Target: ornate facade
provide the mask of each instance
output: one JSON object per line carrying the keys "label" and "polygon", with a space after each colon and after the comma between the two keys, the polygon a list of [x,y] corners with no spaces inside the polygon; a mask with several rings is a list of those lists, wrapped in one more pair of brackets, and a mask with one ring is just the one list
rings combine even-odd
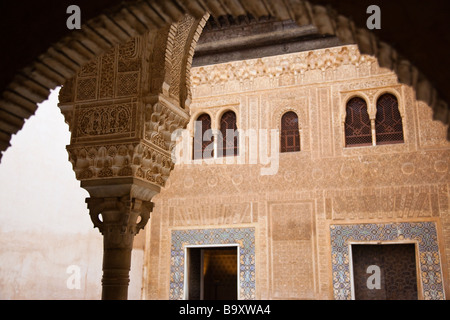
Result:
{"label": "ornate facade", "polygon": [[[231,247],[239,262],[238,299],[353,298],[351,252],[344,249],[355,241],[414,243],[418,249],[417,288],[419,298],[442,299],[446,295],[447,251],[446,217],[448,213],[448,146],[445,127],[432,121],[432,117],[448,123],[447,105],[427,78],[389,45],[380,41],[366,29],[356,28],[352,21],[330,9],[303,1],[257,2],[247,5],[238,1],[226,11],[220,1],[183,3],[152,1],[137,1],[117,8],[90,21],[80,30],[56,43],[12,80],[0,102],[3,116],[0,148],[7,148],[10,137],[36,109],[36,104],[48,96],[48,90],[62,84],[60,107],[72,134],[68,152],[77,178],[91,196],[86,200],[94,226],[100,230],[104,238],[103,299],[126,299],[134,236],[145,226],[155,203],[148,234],[144,298],[189,298],[188,288],[199,286],[185,267],[189,256],[198,255],[197,248]],[[289,19],[349,45],[240,61],[191,69],[194,49],[210,12],[217,19],[229,15],[237,17],[251,13],[256,17],[272,16],[282,20]],[[194,121],[202,114],[209,115],[213,138],[211,163],[201,165],[207,159],[191,161]],[[186,127],[189,138],[182,157],[190,161],[174,166],[175,132]],[[230,115],[225,122],[227,127],[241,130],[231,144],[219,149],[219,142],[225,142],[222,121],[225,114]],[[270,132],[265,138],[268,153],[261,151],[263,136],[257,136],[258,150],[252,153],[252,132]],[[358,139],[364,136],[364,146],[348,143],[347,128]],[[380,143],[379,135],[402,134],[393,144],[390,138]],[[353,237],[341,237],[340,225],[358,226],[361,230],[341,228]],[[283,153],[279,148],[278,131],[285,135]],[[232,157],[221,158],[218,150],[233,150]],[[200,255],[225,257],[224,251],[217,253],[201,251]],[[378,112],[379,103],[392,112]],[[392,127],[380,114],[391,116]],[[379,229],[381,235],[365,236]],[[359,98],[358,108],[349,102]],[[202,267],[192,264],[191,271]],[[386,96],[388,102],[379,102]]]}
{"label": "ornate facade", "polygon": [[[389,68],[397,74],[400,82],[412,86],[415,90],[416,98],[426,103],[432,108],[434,117],[445,124],[449,123],[448,101],[441,97],[443,89],[439,92],[421,69],[412,64],[411,57],[404,57],[389,43],[379,38],[364,26],[358,25],[347,16],[335,11],[332,6],[319,5],[317,1],[291,0],[257,0],[250,2],[239,0],[231,2],[220,0],[205,1],[153,0],[146,1],[140,0],[132,2],[115,3],[101,11],[93,10],[95,14],[78,30],[67,33],[60,33],[43,53],[32,50],[24,64],[15,62],[12,73],[2,84],[2,96],[0,100],[0,110],[2,116],[0,138],[0,150],[7,150],[11,136],[22,128],[25,119],[34,114],[38,104],[48,97],[51,89],[64,84],[69,84],[72,78],[77,75],[81,68],[103,55],[111,52],[116,45],[126,43],[145,34],[168,29],[175,25],[187,15],[199,20],[208,12],[217,19],[227,15],[238,17],[251,14],[256,17],[273,16],[280,20],[293,20],[300,26],[313,25],[321,35],[334,35],[345,44],[356,44],[362,53],[375,56],[382,67]],[[168,43],[155,41],[155,55],[164,55],[167,48],[174,49],[185,40],[192,40],[172,28]],[[189,53],[184,46],[182,57],[189,61]],[[126,74],[121,77],[132,77],[136,75]],[[423,61],[420,55],[414,57]],[[88,86],[90,79],[83,85]]]}
{"label": "ornate facade", "polygon": [[[389,246],[414,245],[412,272],[416,282],[415,299],[445,299],[449,293],[449,175],[450,144],[446,140],[446,127],[433,121],[431,109],[423,102],[417,101],[412,88],[399,83],[394,72],[379,66],[376,58],[362,54],[354,44],[329,48],[197,67],[191,69],[192,101],[185,143],[184,156],[175,166],[160,193],[152,199],[155,205],[147,230],[143,299],[188,299],[193,297],[192,287],[199,284],[192,282],[193,258],[190,254],[192,248],[236,247],[239,259],[237,277],[239,299],[353,299],[357,287],[352,250],[356,245]],[[224,159],[215,153],[212,158],[193,159],[195,123],[203,115],[209,115],[211,130],[220,131],[221,117],[228,111],[235,112],[237,129],[241,130],[238,153]],[[298,149],[269,148],[268,154],[278,161],[276,170],[263,175],[261,169],[272,164],[263,161],[264,151],[252,163],[249,148],[253,141],[261,148],[261,140],[253,140],[245,132],[282,131],[283,114],[294,113],[298,122]],[[368,143],[353,146],[346,140],[350,100],[357,98],[364,102],[363,110],[367,115]],[[388,95],[397,111],[395,125],[382,127],[389,115],[380,120],[382,98]],[[401,139],[381,139],[381,134],[401,130]],[[216,148],[217,132],[210,144]],[[353,122],[354,132],[359,128]]]}

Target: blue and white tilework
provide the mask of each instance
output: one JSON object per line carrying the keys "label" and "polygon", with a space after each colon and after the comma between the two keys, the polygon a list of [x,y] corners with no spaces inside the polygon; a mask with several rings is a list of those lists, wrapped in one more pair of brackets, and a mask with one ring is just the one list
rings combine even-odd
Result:
{"label": "blue and white tilework", "polygon": [[333,290],[335,299],[340,300],[347,300],[351,298],[350,254],[349,256],[350,243],[356,242],[377,241],[409,241],[417,244],[420,272],[419,282],[421,280],[422,295],[425,300],[438,300],[445,299],[444,287],[441,266],[436,226],[434,222],[406,222],[404,223],[368,224],[340,225],[331,225],[330,229],[333,283]]}
{"label": "blue and white tilework", "polygon": [[243,300],[250,300],[255,299],[255,228],[220,228],[216,229],[173,230],[171,234],[171,256],[170,285],[169,298],[172,300],[181,300],[184,296],[184,280],[185,258],[185,247],[191,245],[224,245],[222,244],[238,245],[239,255],[240,259],[239,266],[239,298]]}

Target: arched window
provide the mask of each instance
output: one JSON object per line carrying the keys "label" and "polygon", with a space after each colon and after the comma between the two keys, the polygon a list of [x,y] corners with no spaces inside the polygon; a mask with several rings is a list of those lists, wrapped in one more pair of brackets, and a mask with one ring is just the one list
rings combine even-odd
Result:
{"label": "arched window", "polygon": [[228,111],[223,114],[221,118],[220,123],[221,140],[222,144],[218,146],[218,157],[227,156],[238,156],[238,142],[239,138],[237,129],[236,118],[236,114],[232,111]]}
{"label": "arched window", "polygon": [[372,135],[370,118],[369,118],[367,110],[367,106],[365,100],[359,97],[354,97],[348,101],[346,108],[345,131],[345,138],[347,147],[356,146],[363,146],[372,145]]}
{"label": "arched window", "polygon": [[[205,136],[205,132],[211,129],[211,117],[207,114],[201,114],[194,123],[194,132],[193,155],[193,159],[213,158],[213,136],[210,130]],[[206,153],[205,148],[210,146]]]}
{"label": "arched window", "polygon": [[280,148],[280,152],[284,153],[285,152],[295,152],[300,151],[300,139],[299,132],[298,117],[295,112],[290,111],[285,113],[282,117],[281,122],[281,129]]}
{"label": "arched window", "polygon": [[402,143],[404,142],[402,119],[399,111],[397,98],[391,94],[383,94],[377,101],[377,111],[375,123],[376,137],[376,143],[379,144]]}

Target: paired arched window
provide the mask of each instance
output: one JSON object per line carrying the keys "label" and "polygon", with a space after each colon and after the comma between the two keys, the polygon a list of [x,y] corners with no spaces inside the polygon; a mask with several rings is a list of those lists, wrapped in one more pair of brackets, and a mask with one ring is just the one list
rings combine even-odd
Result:
{"label": "paired arched window", "polygon": [[398,100],[394,95],[390,94],[383,94],[377,101],[377,111],[375,123],[376,137],[376,143],[381,144],[400,143],[404,142],[402,120],[399,110],[398,105]]}
{"label": "paired arched window", "polygon": [[220,121],[221,143],[218,147],[218,157],[227,156],[237,156],[239,153],[239,148],[238,143],[239,137],[237,129],[237,123],[236,114],[232,111],[226,111],[222,116]]}
{"label": "paired arched window", "polygon": [[289,111],[284,114],[281,119],[281,123],[280,146],[280,152],[284,153],[287,152],[295,152],[300,151],[300,141],[299,130],[298,117],[296,113],[292,111]]}
{"label": "paired arched window", "polygon": [[372,141],[371,122],[367,110],[367,105],[364,99],[358,97],[354,97],[348,101],[346,108],[345,130],[346,146],[363,146],[372,145]]}
{"label": "paired arched window", "polygon": [[[374,125],[376,144],[403,143],[404,139],[402,120],[399,110],[398,101],[394,95],[387,93],[380,96],[377,102],[377,111]],[[366,102],[362,97],[354,97],[347,102],[346,108],[345,129],[345,143],[347,147],[364,146],[372,145],[372,123],[369,117]],[[216,152],[218,157],[230,156],[237,156],[239,153],[239,134],[237,130],[237,118],[235,113],[231,110],[225,112],[220,119],[219,128],[220,132],[217,143],[217,148]],[[214,139],[211,129],[211,119],[209,115],[205,113],[199,116],[195,122],[194,135],[193,159],[204,159],[214,157]],[[292,111],[287,111],[281,119],[280,152],[284,153],[300,151],[300,141],[298,117],[296,113]]]}
{"label": "paired arched window", "polygon": [[[213,157],[213,144],[214,138],[211,131],[211,117],[207,114],[201,114],[194,123],[194,132],[193,155],[193,159],[204,159]],[[209,149],[207,151],[211,148],[210,152],[205,152],[206,148],[210,145]]]}
{"label": "paired arched window", "polygon": [[[377,101],[377,110],[374,125],[376,144],[379,145],[383,144],[404,143],[402,120],[399,110],[398,101],[394,95],[386,93],[380,96]],[[359,97],[354,97],[348,101],[346,108],[345,133],[346,146],[363,146],[372,145],[372,124],[367,111],[367,105],[365,100]]]}
{"label": "paired arched window", "polygon": [[206,113],[199,115],[194,124],[193,156],[193,159],[206,159],[214,157],[214,152],[217,152],[217,157],[232,156],[238,156],[238,144],[239,138],[236,121],[236,114],[232,111],[227,111],[222,116],[220,120],[220,132],[217,138],[217,150],[215,150],[214,143],[214,136],[212,130],[212,126],[211,117]]}

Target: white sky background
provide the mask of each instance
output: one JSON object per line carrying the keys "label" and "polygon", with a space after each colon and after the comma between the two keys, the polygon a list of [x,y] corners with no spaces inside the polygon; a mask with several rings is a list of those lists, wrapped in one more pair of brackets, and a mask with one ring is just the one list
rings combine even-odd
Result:
{"label": "white sky background", "polygon": [[12,231],[50,231],[56,233],[82,233],[91,231],[93,226],[90,220],[85,200],[89,193],[80,187],[68,158],[66,147],[70,142],[70,133],[62,115],[57,105],[59,88],[51,92],[48,100],[39,105],[35,115],[26,120],[23,129],[11,138],[11,146],[4,152],[0,165],[0,230],[5,232]]}
{"label": "white sky background", "polygon": [[[99,230],[93,227],[85,201],[89,195],[87,191],[81,188],[69,161],[66,146],[70,144],[70,131],[58,106],[59,88],[52,91],[48,100],[39,105],[35,115],[27,119],[22,129],[11,138],[11,145],[3,154],[0,165],[0,299],[99,299],[101,295],[101,279],[103,239]],[[140,299],[142,275],[143,250],[133,250],[133,256],[129,294],[129,299]],[[69,290],[66,286],[67,275],[66,268],[70,265],[80,266],[81,272],[81,290]]]}

